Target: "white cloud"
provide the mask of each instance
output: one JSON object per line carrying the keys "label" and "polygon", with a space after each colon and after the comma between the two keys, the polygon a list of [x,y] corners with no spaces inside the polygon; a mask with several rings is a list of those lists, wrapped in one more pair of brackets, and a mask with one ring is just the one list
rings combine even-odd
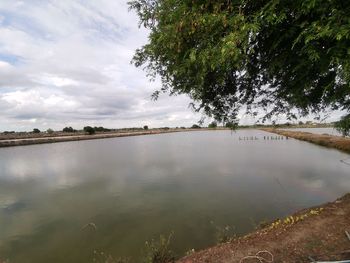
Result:
{"label": "white cloud", "polygon": [[127,127],[148,124],[152,126],[175,126],[190,125],[200,119],[200,115],[192,113],[187,107],[189,99],[184,96],[170,97],[164,96],[157,102],[150,101],[150,96],[160,83],[150,83],[144,73],[130,64],[135,49],[143,45],[147,40],[147,31],[138,28],[138,21],[135,14],[128,11],[127,1],[96,0],[84,1],[22,1],[0,1],[0,130],[27,130],[37,127],[43,129],[50,127],[59,129],[69,124],[77,128],[87,125],[102,125],[108,127]]}

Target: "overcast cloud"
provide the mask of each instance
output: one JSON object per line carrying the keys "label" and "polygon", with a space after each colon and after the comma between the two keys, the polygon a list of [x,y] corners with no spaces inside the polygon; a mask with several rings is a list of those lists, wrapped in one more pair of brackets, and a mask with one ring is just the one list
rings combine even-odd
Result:
{"label": "overcast cloud", "polygon": [[152,127],[161,126],[189,126],[198,121],[201,116],[192,112],[188,107],[189,99],[184,96],[170,97],[163,95],[158,102],[151,101],[150,94],[159,87],[159,83],[150,83],[143,71],[134,67],[130,62],[135,50],[147,41],[147,32],[139,28],[136,15],[128,10],[126,1],[120,0],[73,1],[69,0],[48,0],[44,1],[38,0],[25,1],[3,0],[0,3],[0,130],[30,130],[35,127],[42,129],[52,128],[57,129],[67,126],[78,128],[87,125],[111,127],[130,127],[148,125]]}
{"label": "overcast cloud", "polygon": [[[38,0],[24,1],[0,0],[0,130],[30,130],[36,127],[44,130],[48,128],[61,129],[67,125],[79,129],[86,125],[102,126],[110,128],[151,126],[149,127],[171,126],[190,126],[201,118],[200,114],[192,112],[188,107],[190,100],[184,96],[170,97],[164,95],[156,102],[150,100],[151,94],[159,87],[159,83],[149,82],[144,72],[130,64],[135,49],[141,47],[147,40],[147,32],[143,29],[138,28],[138,20],[135,14],[128,11],[127,0]],[[241,124],[254,123],[254,118],[241,114]],[[339,113],[327,120],[332,121],[339,118]],[[287,121],[282,118],[280,122]]]}

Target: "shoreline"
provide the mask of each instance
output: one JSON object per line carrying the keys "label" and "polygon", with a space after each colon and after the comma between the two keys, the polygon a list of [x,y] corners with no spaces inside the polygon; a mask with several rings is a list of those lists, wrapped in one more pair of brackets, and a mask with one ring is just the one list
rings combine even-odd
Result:
{"label": "shoreline", "polygon": [[329,148],[333,148],[347,153],[350,153],[350,138],[325,134],[316,134],[307,132],[295,131],[282,130],[278,129],[269,128],[267,129],[262,129],[260,130],[281,135],[308,142]]}
{"label": "shoreline", "polygon": [[[349,193],[332,202],[313,207],[300,210],[284,218],[275,220],[241,237],[236,238],[227,243],[215,245],[179,259],[176,263],[197,263],[208,262],[223,263],[276,262],[303,262],[335,260],[350,260],[350,238],[345,231],[350,234],[350,193]],[[291,131],[269,128],[261,129],[261,130],[327,147],[350,153],[350,138],[321,134],[315,134],[307,132]]]}
{"label": "shoreline", "polygon": [[[127,137],[134,136],[149,135],[166,133],[181,132],[181,130],[152,130],[148,131],[122,132],[109,133],[105,133],[89,135],[85,134],[75,135],[53,136],[38,137],[28,138],[20,138],[4,140],[0,140],[0,147],[7,147],[22,146],[40,144],[67,142],[76,141],[89,140],[104,139],[122,137]],[[188,129],[183,131],[189,131]]]}
{"label": "shoreline", "polygon": [[193,253],[178,260],[177,263],[200,263],[204,262],[227,263],[241,263],[260,262],[258,257],[263,258],[263,262],[312,262],[311,258],[316,261],[342,260],[350,260],[350,240],[345,231],[350,232],[350,192],[342,197],[332,202],[306,209],[301,210],[281,219],[277,219],[250,233],[244,236],[236,238],[226,243],[221,244]]}
{"label": "shoreline", "polygon": [[84,134],[74,135],[47,136],[23,138],[19,138],[1,139],[0,142],[0,148],[7,147],[24,146],[28,145],[45,144],[52,143],[67,142],[87,140],[104,139],[121,137],[125,137],[147,135],[151,135],[169,133],[183,132],[202,131],[228,130],[228,128],[219,128],[213,129],[209,128],[193,129],[155,129],[142,131],[122,132],[117,132],[99,133],[91,135]]}

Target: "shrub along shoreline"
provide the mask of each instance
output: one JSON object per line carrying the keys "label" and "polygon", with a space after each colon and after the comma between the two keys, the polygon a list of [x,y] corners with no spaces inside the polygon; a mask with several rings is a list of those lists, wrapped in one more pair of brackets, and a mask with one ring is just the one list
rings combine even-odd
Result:
{"label": "shrub along shoreline", "polygon": [[350,138],[338,136],[329,135],[325,134],[316,134],[307,132],[293,131],[284,130],[276,129],[261,129],[264,131],[281,135],[305,141],[330,148],[334,148],[347,153],[350,153]]}

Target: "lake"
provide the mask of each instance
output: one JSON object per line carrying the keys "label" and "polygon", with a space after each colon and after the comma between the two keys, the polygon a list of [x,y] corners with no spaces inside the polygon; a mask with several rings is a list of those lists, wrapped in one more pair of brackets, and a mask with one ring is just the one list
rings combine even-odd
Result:
{"label": "lake", "polygon": [[264,140],[264,136],[277,136],[262,131],[254,130],[240,130],[235,133],[227,130],[188,132],[38,145],[0,149],[0,261],[7,259],[11,262],[92,262],[95,251],[116,256],[130,256],[134,259],[141,257],[145,241],[173,233],[172,247],[179,257],[191,249],[199,249],[216,244],[217,227],[232,226],[236,234],[241,235],[253,230],[260,222],[284,216],[294,211],[334,200],[350,190],[350,166],[339,161],[350,156],[341,152],[296,140]]}
{"label": "lake", "polygon": [[326,134],[336,136],[341,136],[343,135],[334,128],[330,127],[326,127],[324,128],[286,128],[282,130],[286,130],[295,131],[307,132],[317,134]]}

